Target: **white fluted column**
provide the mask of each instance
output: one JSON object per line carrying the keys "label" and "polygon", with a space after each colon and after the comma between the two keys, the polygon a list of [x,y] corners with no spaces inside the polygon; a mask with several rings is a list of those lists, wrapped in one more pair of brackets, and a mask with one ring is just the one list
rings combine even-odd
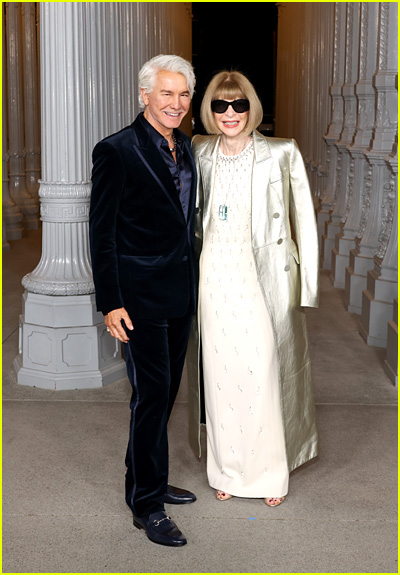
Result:
{"label": "white fluted column", "polygon": [[339,242],[338,235],[340,234],[346,218],[346,208],[349,202],[354,176],[354,162],[351,157],[348,149],[352,144],[356,129],[357,111],[357,100],[355,94],[355,87],[358,75],[359,51],[360,2],[346,3],[346,47],[345,70],[345,82],[342,89],[342,93],[344,100],[344,123],[339,142],[335,144],[338,151],[337,183],[338,189],[335,206],[332,212],[330,221],[327,225],[327,236],[334,239],[331,257],[331,280],[335,287],[344,288],[345,284],[345,268],[348,263],[348,254],[342,258],[339,254]]}
{"label": "white fluted column", "polygon": [[302,97],[306,109],[305,116],[305,121],[308,144],[307,143],[306,163],[311,190],[316,206],[321,193],[320,184],[321,174],[319,170],[321,158],[321,146],[323,142],[321,135],[321,124],[323,120],[323,102],[321,98],[323,91],[321,83],[326,63],[324,55],[325,42],[329,42],[329,35],[322,40],[322,36],[326,31],[321,20],[321,14],[327,11],[323,3],[305,3],[305,28],[314,30],[313,34],[305,35],[306,45],[305,43],[306,63],[304,70],[306,77],[306,90]]}
{"label": "white fluted column", "polygon": [[[393,304],[398,292],[398,172],[397,139],[392,152],[386,159],[391,174],[384,204],[385,219],[380,236],[380,247],[374,258],[374,268],[367,272],[367,289],[363,291],[361,318],[360,332],[368,344],[383,347],[387,346],[388,329],[395,330],[393,323]],[[388,356],[393,358],[394,352],[389,350]],[[391,346],[395,343],[391,340]]]}
{"label": "white fluted column", "polygon": [[303,102],[304,132],[304,150],[310,185],[316,206],[318,206],[319,202],[325,191],[327,174],[326,167],[326,145],[322,136],[329,122],[330,113],[329,88],[332,77],[333,27],[334,7],[333,3],[304,3],[305,20],[304,29],[313,29],[313,34],[303,34],[305,45],[305,60],[304,65],[299,72],[305,76],[305,84],[301,93],[301,98]]}
{"label": "white fluted column", "polygon": [[314,59],[314,68],[318,78],[316,107],[312,124],[314,125],[313,136],[315,143],[315,155],[312,162],[312,169],[314,173],[313,194],[318,200],[317,207],[325,193],[327,182],[328,171],[327,166],[327,146],[322,136],[330,120],[330,113],[331,109],[329,95],[329,88],[332,77],[333,49],[334,15],[334,3],[328,3],[315,3],[313,6],[317,14],[317,18],[314,23],[317,34],[316,55]]}
{"label": "white fluted column", "polygon": [[121,360],[118,343],[106,333],[102,314],[96,312],[88,242],[88,224],[91,164],[90,155],[90,115],[87,73],[87,32],[86,3],[41,3],[41,77],[42,99],[42,178],[39,191],[43,229],[42,255],[38,266],[21,281],[26,289],[23,299],[23,313],[21,317],[21,354],[15,359],[18,383],[46,388],[61,389],[99,387],[125,375],[125,363]]}
{"label": "white fluted column", "polygon": [[[277,54],[276,89],[275,118],[275,134],[282,136],[286,135],[291,127],[291,118],[292,108],[289,104],[289,99],[283,96],[290,88],[289,79],[290,81],[291,66],[294,62],[290,57],[289,43],[290,33],[291,32],[287,17],[288,7],[286,2],[277,2],[278,16]],[[297,99],[293,103],[293,107],[299,104]]]}
{"label": "white fluted column", "polygon": [[[278,3],[278,42],[277,87],[275,122],[275,135],[279,137],[292,137],[296,139],[303,155],[315,204],[324,192],[326,183],[326,148],[322,135],[328,123],[330,110],[328,93],[331,75],[333,48],[332,44],[334,7],[332,3],[288,3]],[[315,31],[312,35],[304,32],[310,29]],[[290,96],[294,92],[297,96],[291,100]]]}
{"label": "white fluted column", "polygon": [[378,265],[379,273],[379,278],[396,282],[397,286],[398,256],[398,152],[397,154],[398,147],[397,136],[394,144],[392,152],[386,159],[387,164],[391,171],[390,188],[385,206],[386,215],[385,220],[386,225],[382,230],[380,238],[380,247],[374,259]]}
{"label": "white fluted column", "polygon": [[339,252],[344,255],[349,252],[349,264],[345,272],[345,302],[349,312],[361,313],[362,290],[366,287],[366,276],[365,259],[357,257],[356,237],[359,233],[361,223],[367,212],[370,204],[372,170],[364,155],[371,143],[375,114],[375,91],[373,85],[373,76],[376,71],[376,57],[378,41],[379,7],[378,3],[368,3],[362,2],[361,7],[360,55],[359,72],[359,79],[356,86],[356,92],[358,103],[358,113],[357,128],[354,142],[349,150],[354,162],[354,175],[351,193],[351,202],[348,209],[348,215],[339,242]]}
{"label": "white fluted column", "polygon": [[23,216],[21,211],[11,197],[9,191],[8,164],[9,157],[7,153],[7,92],[6,88],[7,82],[7,78],[6,71],[7,67],[6,63],[5,26],[4,13],[5,7],[3,2],[2,9],[3,37],[2,42],[3,51],[2,55],[3,71],[2,94],[3,101],[2,110],[2,193],[3,237],[3,248],[9,249],[8,240],[17,240],[22,238],[23,230]]}
{"label": "white fluted column", "polygon": [[133,3],[129,3],[121,5],[125,11],[124,18],[124,25],[122,32],[121,47],[126,46],[126,51],[125,56],[122,60],[124,65],[124,93],[123,97],[125,106],[124,125],[130,124],[135,118],[138,112],[138,91],[137,79],[139,70],[137,66],[135,49],[136,45],[132,46],[131,38],[135,38],[136,15]]}
{"label": "white fluted column", "polygon": [[36,3],[32,2],[23,2],[22,7],[23,68],[24,108],[25,140],[25,151],[26,155],[25,160],[26,185],[28,191],[33,198],[38,200],[39,181],[41,170],[40,147],[40,108],[39,104],[40,96],[40,91],[37,56],[36,33]]}
{"label": "white fluted column", "polygon": [[321,266],[325,269],[331,269],[331,255],[334,244],[334,237],[335,231],[332,227],[328,227],[330,222],[330,216],[336,202],[338,185],[338,151],[335,145],[338,140],[343,129],[344,117],[344,101],[342,93],[342,88],[345,77],[346,35],[346,4],[336,2],[335,8],[334,47],[332,84],[330,88],[331,104],[331,119],[327,133],[324,137],[327,147],[328,178],[324,195],[321,200],[320,207],[317,218],[319,231],[323,231],[321,238]]}
{"label": "white fluted column", "polygon": [[88,217],[90,190],[91,153],[96,141],[134,121],[138,108],[137,73],[144,62],[159,51],[157,31],[167,27],[165,52],[178,52],[185,36],[183,57],[190,58],[190,45],[191,23],[187,8],[183,5],[169,7],[160,4],[138,3],[50,3],[40,3],[41,44],[42,132],[42,175],[39,192],[43,225],[43,252],[38,266],[22,280],[25,288],[20,334],[20,354],[14,362],[20,383],[57,389],[99,387],[125,375],[125,364],[120,358],[119,343],[106,333],[103,316],[95,308],[88,242]]}
{"label": "white fluted column", "polygon": [[[335,239],[335,247],[332,252],[331,276],[335,287],[346,288],[346,270],[349,266],[350,258],[350,251],[355,248],[355,238],[360,225],[364,184],[364,180],[368,173],[368,165],[364,153],[368,148],[371,140],[374,117],[374,91],[372,83],[372,78],[376,68],[376,55],[378,20],[378,3],[360,3],[359,9],[354,2],[349,8],[356,10],[358,18],[352,23],[358,30],[360,22],[359,55],[353,50],[352,58],[353,62],[353,73],[359,77],[355,86],[349,85],[351,104],[357,106],[354,110],[354,116],[357,120],[354,138],[343,152],[346,162],[343,163],[341,184],[347,187],[347,199],[341,192],[342,202],[340,209],[343,213],[340,224],[340,230]],[[354,41],[358,43],[358,34]],[[334,220],[334,212],[331,219]]]}
{"label": "white fluted column", "polygon": [[367,289],[363,291],[360,332],[369,345],[386,347],[388,322],[392,320],[393,302],[397,295],[397,6],[388,2],[382,2],[379,6],[378,69],[374,77],[374,86],[376,90],[376,110],[374,134],[371,149],[365,154],[371,166],[373,184],[369,214],[364,233],[359,244],[360,252],[372,253],[371,269],[367,272]]}
{"label": "white fluted column", "polygon": [[24,120],[23,87],[22,83],[23,75],[21,29],[21,2],[6,2],[6,9],[7,68],[8,106],[9,167],[9,190],[12,198],[23,213],[25,226],[30,229],[36,229],[39,225],[39,205],[38,200],[32,197],[28,191],[26,184],[25,169]]}
{"label": "white fluted column", "polygon": [[[173,2],[169,3],[165,3],[154,4],[157,8],[158,19],[162,19],[164,16],[169,24],[169,33],[165,35],[165,53],[169,53],[176,54],[191,61],[192,55],[192,22],[191,3],[180,2]],[[191,116],[188,113],[184,118],[181,124],[181,130],[190,136],[192,132]],[[154,30],[156,32],[158,27],[156,26]],[[164,9],[162,6],[164,4]]]}
{"label": "white fluted column", "polygon": [[[95,144],[106,136],[119,130],[132,121],[132,114],[127,113],[127,109],[131,110],[133,94],[129,82],[129,74],[133,71],[124,67],[124,63],[130,61],[135,35],[129,36],[131,23],[129,8],[133,3],[84,3],[87,26],[86,31],[87,53],[87,72],[88,88],[90,96],[88,103],[90,121],[89,125],[88,142],[89,149],[92,150]],[[128,36],[131,42],[126,41]]]}
{"label": "white fluted column", "polygon": [[[302,114],[306,128],[307,137],[302,148],[302,152],[306,168],[311,190],[314,190],[314,177],[315,173],[312,167],[313,159],[315,157],[314,150],[315,143],[313,129],[315,125],[311,120],[312,111],[316,109],[317,103],[317,93],[316,84],[318,77],[318,71],[314,67],[314,63],[316,55],[317,37],[317,33],[311,35],[308,39],[303,36],[301,39],[300,47],[302,44],[303,64],[301,68],[304,74],[303,79],[305,91],[309,96],[309,102],[307,103],[303,93],[299,94],[302,106]],[[303,28],[314,27],[316,11],[311,3],[304,3],[303,8],[304,25]]]}

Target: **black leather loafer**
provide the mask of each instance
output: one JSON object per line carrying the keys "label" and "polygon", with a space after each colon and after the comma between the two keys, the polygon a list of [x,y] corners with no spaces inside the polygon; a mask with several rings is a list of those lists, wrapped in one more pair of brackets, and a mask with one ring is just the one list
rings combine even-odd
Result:
{"label": "black leather loafer", "polygon": [[137,517],[133,514],[133,523],[136,528],[145,530],[148,538],[155,543],[163,545],[176,547],[185,545],[187,541],[177,526],[164,511],[160,511],[151,514],[147,517]]}
{"label": "black leather loafer", "polygon": [[178,488],[170,485],[168,485],[166,494],[164,496],[164,503],[173,504],[185,504],[195,502],[196,498],[195,494],[183,489]]}

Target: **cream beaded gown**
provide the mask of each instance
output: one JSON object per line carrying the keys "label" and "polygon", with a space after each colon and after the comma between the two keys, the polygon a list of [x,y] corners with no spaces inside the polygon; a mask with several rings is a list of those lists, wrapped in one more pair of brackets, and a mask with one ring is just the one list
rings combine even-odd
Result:
{"label": "cream beaded gown", "polygon": [[[271,323],[258,282],[251,246],[251,187],[254,150],[252,141],[238,156],[225,156],[219,151],[216,167],[215,188],[213,194],[213,215],[204,241],[201,260],[200,301],[200,318],[206,410],[207,440],[207,473],[210,486],[236,496],[256,498],[277,497],[287,495],[289,474],[286,459],[274,339]],[[219,206],[227,206],[226,219],[220,219]]]}

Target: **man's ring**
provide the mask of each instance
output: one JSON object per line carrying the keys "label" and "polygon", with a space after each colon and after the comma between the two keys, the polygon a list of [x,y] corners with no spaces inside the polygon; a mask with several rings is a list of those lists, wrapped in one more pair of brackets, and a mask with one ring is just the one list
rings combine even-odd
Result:
{"label": "man's ring", "polygon": [[110,330],[107,326],[106,330],[107,328],[107,332],[110,332]]}

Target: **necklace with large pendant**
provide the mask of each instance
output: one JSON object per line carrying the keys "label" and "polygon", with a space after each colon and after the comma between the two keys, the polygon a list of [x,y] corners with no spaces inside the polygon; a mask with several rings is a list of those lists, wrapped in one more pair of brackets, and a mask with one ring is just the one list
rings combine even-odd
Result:
{"label": "necklace with large pendant", "polygon": [[[228,186],[228,191],[225,195],[225,199],[224,203],[219,205],[218,212],[218,216],[221,221],[228,221],[228,214],[227,197],[229,190],[232,186],[235,175],[235,170],[231,177],[230,182]],[[234,156],[228,156],[224,154],[223,155],[227,162],[231,164],[233,170],[237,160],[239,158],[246,147],[248,142],[246,141],[244,146],[239,154]]]}
{"label": "necklace with large pendant", "polygon": [[219,206],[219,219],[225,221],[223,220],[227,220],[227,215],[228,209],[226,205],[224,204]]}
{"label": "necklace with large pendant", "polygon": [[[218,216],[221,221],[227,221],[228,217],[228,208],[227,203],[228,197],[228,193],[232,186],[234,175],[234,174],[230,177],[230,181],[227,187],[227,191],[224,198],[222,198],[224,203],[219,205],[218,212]],[[233,159],[229,159],[226,163],[231,165],[232,170],[234,169],[233,165],[234,163]]]}

